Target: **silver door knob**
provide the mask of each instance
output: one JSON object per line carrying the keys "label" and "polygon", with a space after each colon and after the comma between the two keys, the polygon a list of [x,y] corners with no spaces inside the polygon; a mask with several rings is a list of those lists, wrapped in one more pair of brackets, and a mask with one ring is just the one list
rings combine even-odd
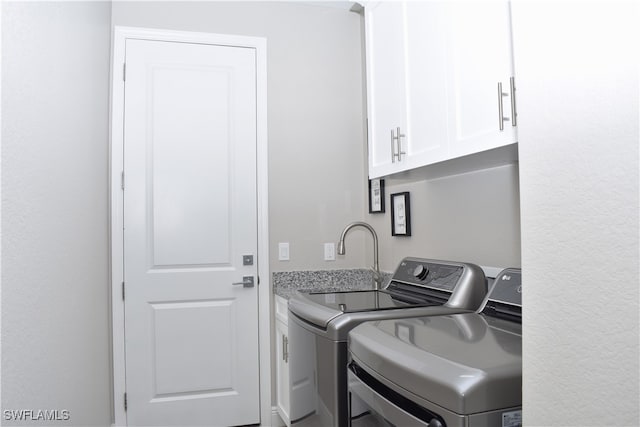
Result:
{"label": "silver door knob", "polygon": [[252,276],[243,276],[243,281],[241,282],[235,282],[231,284],[235,286],[243,285],[244,288],[254,287],[254,277]]}

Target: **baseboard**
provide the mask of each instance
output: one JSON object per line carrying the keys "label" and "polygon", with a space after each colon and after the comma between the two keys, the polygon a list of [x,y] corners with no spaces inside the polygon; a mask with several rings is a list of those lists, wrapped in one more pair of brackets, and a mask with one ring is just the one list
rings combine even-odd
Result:
{"label": "baseboard", "polygon": [[274,427],[281,427],[286,426],[284,422],[281,418],[279,414],[276,406],[272,406],[271,417],[271,426]]}

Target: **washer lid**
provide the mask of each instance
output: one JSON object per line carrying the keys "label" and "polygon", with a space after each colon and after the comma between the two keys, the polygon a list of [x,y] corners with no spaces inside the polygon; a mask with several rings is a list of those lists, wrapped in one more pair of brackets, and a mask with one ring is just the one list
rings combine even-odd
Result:
{"label": "washer lid", "polygon": [[522,370],[521,347],[521,325],[495,318],[487,319],[482,315],[470,313],[456,315],[389,320],[363,323],[352,330],[349,335],[349,347],[352,357],[365,370],[383,377],[400,388],[462,415],[517,406],[521,406]]}
{"label": "washer lid", "polygon": [[296,293],[290,300],[289,305],[290,310],[308,322],[320,327],[326,329],[329,322],[342,313],[376,312],[386,310],[436,306],[441,306],[446,302],[446,298],[441,298],[424,296],[420,299],[410,300],[383,290],[377,291],[371,290],[363,291],[323,292]]}

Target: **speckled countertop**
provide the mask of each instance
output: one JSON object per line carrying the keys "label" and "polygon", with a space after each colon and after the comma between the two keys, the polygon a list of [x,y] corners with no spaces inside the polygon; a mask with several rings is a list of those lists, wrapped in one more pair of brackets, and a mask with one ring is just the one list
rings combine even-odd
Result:
{"label": "speckled countertop", "polygon": [[[368,269],[345,269],[343,270],[294,271],[288,272],[274,272],[272,276],[273,282],[273,291],[275,294],[288,299],[294,294],[296,290],[305,291],[329,291],[366,290],[373,289],[373,272]],[[386,286],[392,275],[389,273],[382,272],[383,278],[383,286]]]}

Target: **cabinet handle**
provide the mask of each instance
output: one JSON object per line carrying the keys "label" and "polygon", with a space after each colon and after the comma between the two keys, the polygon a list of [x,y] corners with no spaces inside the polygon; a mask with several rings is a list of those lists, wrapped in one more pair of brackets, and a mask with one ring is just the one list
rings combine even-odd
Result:
{"label": "cabinet handle", "polygon": [[[401,161],[401,155],[407,153],[403,151],[402,152],[401,138],[403,138],[407,135],[402,134],[400,127],[396,127],[396,134],[394,134],[394,129],[391,130],[392,158],[392,163],[395,163],[395,159],[397,156],[398,161]],[[394,141],[397,146],[397,154],[394,148]]]}
{"label": "cabinet handle", "polygon": [[288,338],[287,336],[283,336],[283,343],[284,347],[283,356],[285,363],[288,363],[288,356],[289,358],[288,351]]}
{"label": "cabinet handle", "polygon": [[397,134],[398,154],[398,160],[400,161],[402,160],[401,155],[406,154],[406,152],[402,151],[401,137],[402,138],[406,137],[405,136],[404,134],[401,134],[400,127],[397,127]]}
{"label": "cabinet handle", "polygon": [[391,153],[392,163],[395,163],[396,155],[395,150],[395,146],[394,142],[396,138],[395,139],[394,131],[395,130],[391,129],[391,140],[390,138],[391,146]]}
{"label": "cabinet handle", "polygon": [[499,130],[502,131],[504,130],[504,121],[507,121],[508,119],[504,117],[503,104],[503,99],[501,99],[505,96],[508,96],[508,94],[503,92],[502,89],[502,82],[498,82],[498,101],[499,123]]}
{"label": "cabinet handle", "polygon": [[515,83],[515,78],[512,76],[510,79],[510,84],[511,106],[511,122],[513,127],[517,126],[517,118],[516,105],[515,90],[516,92]]}

